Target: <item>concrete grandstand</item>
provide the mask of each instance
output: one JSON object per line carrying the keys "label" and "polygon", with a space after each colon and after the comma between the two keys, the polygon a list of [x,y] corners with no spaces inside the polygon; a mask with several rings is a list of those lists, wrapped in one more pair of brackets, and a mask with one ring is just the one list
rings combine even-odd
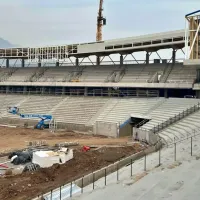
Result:
{"label": "concrete grandstand", "polygon": [[[108,182],[113,183],[104,189],[105,194],[98,190],[93,193],[75,197],[77,199],[93,199],[112,198],[113,192],[117,195],[116,199],[131,199],[133,195],[138,199],[158,199],[162,198],[177,199],[177,192],[181,187],[185,189],[189,185],[176,181],[185,180],[190,176],[188,171],[183,179],[181,172],[198,168],[198,154],[195,160],[187,159],[179,169],[175,164],[173,170],[168,168],[169,160],[174,154],[176,162],[176,144],[180,144],[181,159],[185,156],[184,148],[191,150],[191,154],[199,150],[198,146],[200,125],[199,121],[200,109],[200,20],[195,18],[196,33],[187,34],[187,30],[180,30],[128,38],[89,43],[52,46],[0,49],[0,57],[3,61],[0,70],[0,125],[17,128],[22,126],[26,128],[35,127],[36,122],[34,117],[22,118],[20,113],[29,116],[37,115],[41,120],[44,115],[53,116],[54,130],[61,129],[56,134],[51,134],[43,128],[39,128],[38,132],[46,131],[52,137],[60,135],[65,140],[67,135],[61,133],[65,131],[72,135],[79,135],[80,139],[84,135],[89,136],[86,140],[93,135],[99,140],[103,138],[114,140],[126,138],[125,142],[119,144],[116,148],[123,146],[141,146],[140,150],[131,155],[131,161],[119,167],[114,161],[112,152],[108,161],[116,167],[108,177]],[[73,171],[75,175],[84,168],[89,174],[89,167],[93,170],[88,179],[91,183],[95,178],[102,180],[100,175],[95,177],[94,172],[97,168],[92,169],[92,165],[101,163],[104,159],[96,160],[103,150],[105,144],[86,146],[86,143],[81,143],[77,148],[80,154],[74,153],[85,159],[86,165],[82,166],[81,162],[75,157],[76,164],[70,163],[73,169],[75,165],[79,166]],[[113,184],[114,171],[121,170],[120,176],[127,174],[127,168],[131,166],[131,171],[137,176],[140,172],[145,162],[145,174],[137,180],[129,180],[122,178],[118,185]],[[54,183],[54,178],[45,179],[45,171],[41,170],[45,182],[51,182],[52,186],[45,188],[43,192],[50,191],[52,200],[52,188],[59,186],[60,200],[62,195],[62,187]],[[171,51],[171,59],[162,58],[159,54],[159,50],[167,49]],[[95,160],[91,161],[84,157],[88,153],[93,153],[93,146],[100,154],[91,157]],[[141,51],[146,53],[143,60],[137,60],[133,54]],[[185,56],[181,63],[177,58],[177,51],[183,52]],[[109,55],[118,53],[119,59],[116,63]],[[11,65],[13,60],[20,60],[22,66]],[[191,183],[199,183],[193,171]],[[53,174],[58,177],[56,173],[60,167],[54,166],[55,170],[48,169]],[[160,59],[150,59],[151,53],[156,53]],[[84,185],[82,177],[82,189],[86,190],[92,185]],[[66,163],[59,161],[65,168],[61,175],[68,169]],[[125,60],[129,54],[133,59],[130,63]],[[115,159],[122,161],[127,155],[126,151],[123,156]],[[106,56],[112,61],[109,64],[103,61]],[[180,197],[187,199],[187,192],[183,192]],[[16,108],[16,113],[8,112],[9,108]],[[101,169],[104,174],[106,183],[107,170]],[[83,63],[84,58],[90,59],[90,63]],[[32,190],[33,186],[28,183],[28,190]],[[195,191],[194,200],[200,192]],[[37,187],[40,188],[42,182],[37,182]],[[90,56],[95,56],[95,61],[89,58]],[[175,172],[178,178],[172,179]],[[25,132],[30,129],[20,128]],[[173,144],[174,149],[167,147]],[[136,162],[132,169],[132,161]],[[162,165],[161,167],[161,155],[167,158],[162,157]],[[107,148],[114,148],[113,144]],[[187,160],[193,162],[188,165]],[[9,188],[16,184],[9,184]],[[50,122],[47,127],[50,131]],[[162,167],[166,168],[165,174]],[[148,166],[149,174],[148,174],[146,166]],[[65,182],[70,180],[66,177]],[[34,171],[32,178],[36,175]],[[132,187],[133,182],[136,189]],[[44,135],[42,139],[48,137]],[[158,154],[153,151],[158,150]],[[146,163],[148,154],[148,164]],[[155,167],[155,163],[160,165]],[[126,194],[121,195],[121,191]],[[156,190],[160,191],[159,195]],[[60,144],[55,144],[60,147]]]}
{"label": "concrete grandstand", "polygon": [[[187,34],[187,30],[169,31],[168,32],[97,42],[56,46],[34,47],[22,48],[0,49],[0,58],[6,60],[6,64],[0,68],[0,92],[4,98],[9,99],[2,104],[12,104],[16,105],[25,112],[49,113],[53,115],[57,122],[59,127],[64,127],[70,130],[76,130],[89,132],[97,134],[102,133],[101,128],[108,135],[116,137],[123,135],[132,135],[130,129],[135,128],[135,135],[138,130],[141,136],[140,139],[150,143],[154,143],[158,141],[151,141],[146,135],[160,135],[164,143],[178,139],[186,134],[180,129],[180,134],[172,131],[168,131],[168,128],[184,121],[197,114],[199,110],[199,102],[200,94],[199,90],[200,72],[198,63],[199,55],[196,51],[199,47],[196,42],[196,36]],[[176,54],[178,50],[183,51],[189,44],[191,47],[191,60],[196,61],[189,64],[179,63],[176,59]],[[161,58],[158,51],[162,49],[172,49],[172,56],[170,60]],[[17,122],[17,119],[5,112],[5,108],[2,108],[1,119],[3,121]],[[143,61],[138,61],[133,54],[145,50],[146,56]],[[10,66],[10,59],[21,59],[21,67]],[[119,61],[117,64],[110,58],[110,54],[120,54]],[[136,64],[125,63],[125,59],[127,55],[131,55]],[[104,64],[103,60],[106,55],[111,59],[112,64],[108,65]],[[154,51],[159,57],[159,59],[150,60],[150,56]],[[28,59],[29,62],[36,62],[35,66],[24,66]],[[83,63],[83,59],[87,57],[92,62],[88,65]],[[48,65],[48,61],[55,61],[55,67]],[[91,60],[89,56],[96,56],[96,64]],[[197,99],[179,99],[184,97],[197,97]],[[69,59],[71,64],[64,62]],[[199,32],[197,28],[196,32],[197,36]],[[190,58],[186,54],[185,59]],[[76,59],[72,63],[72,57]],[[39,102],[45,102],[45,106],[42,104]]]}

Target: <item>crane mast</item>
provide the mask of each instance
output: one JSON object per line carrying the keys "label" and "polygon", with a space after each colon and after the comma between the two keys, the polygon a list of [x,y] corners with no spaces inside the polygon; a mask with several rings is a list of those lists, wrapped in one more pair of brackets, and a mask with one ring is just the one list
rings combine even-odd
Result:
{"label": "crane mast", "polygon": [[97,19],[97,28],[96,41],[102,41],[102,29],[103,25],[106,25],[106,18],[103,17],[103,0],[100,0],[99,7],[99,9]]}

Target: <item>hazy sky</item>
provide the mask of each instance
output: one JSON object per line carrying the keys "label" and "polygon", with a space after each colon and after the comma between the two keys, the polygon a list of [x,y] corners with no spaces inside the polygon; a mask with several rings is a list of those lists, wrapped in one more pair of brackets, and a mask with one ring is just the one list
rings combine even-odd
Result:
{"label": "hazy sky", "polygon": [[[96,29],[96,20],[99,0],[0,0],[0,20],[1,28],[0,37],[8,40],[12,43],[24,46],[59,44],[65,44],[83,42],[95,41]],[[184,29],[184,15],[195,10],[200,10],[200,0],[104,0],[104,14],[107,19],[107,25],[104,29],[103,38],[108,39],[159,32],[180,29]]]}

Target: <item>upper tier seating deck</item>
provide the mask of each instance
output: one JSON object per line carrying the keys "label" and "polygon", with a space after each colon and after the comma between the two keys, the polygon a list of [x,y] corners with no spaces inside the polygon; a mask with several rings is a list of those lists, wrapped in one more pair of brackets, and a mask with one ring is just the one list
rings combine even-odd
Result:
{"label": "upper tier seating deck", "polygon": [[[0,71],[0,81],[13,82],[35,81],[42,82],[91,82],[104,83],[108,82],[131,83],[149,83],[159,82],[159,77],[157,82],[156,76],[159,76],[162,80],[162,75],[167,77],[163,83],[186,83],[193,84],[196,78],[196,68],[192,66],[188,67],[182,66],[184,65],[180,63],[176,63],[172,68],[172,70],[170,70],[164,75],[166,69],[169,64],[153,64],[145,65],[147,64],[135,65],[127,65],[119,66],[121,65],[93,66],[69,66],[49,67],[45,67],[37,68],[39,67],[16,68],[2,68]],[[10,73],[13,69],[15,72]]]}
{"label": "upper tier seating deck", "polygon": [[196,68],[193,66],[186,67],[181,64],[176,64],[173,68],[167,80],[168,83],[192,83],[190,84],[194,83],[194,82],[196,78]]}

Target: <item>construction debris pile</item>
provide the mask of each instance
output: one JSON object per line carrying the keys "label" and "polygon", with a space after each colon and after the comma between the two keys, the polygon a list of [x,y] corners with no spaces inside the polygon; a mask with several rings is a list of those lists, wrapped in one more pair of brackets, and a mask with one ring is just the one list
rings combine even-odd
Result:
{"label": "construction debris pile", "polygon": [[33,142],[29,142],[28,147],[28,149],[21,151],[17,151],[11,152],[8,156],[8,161],[1,163],[0,164],[0,174],[3,175],[13,175],[18,174],[29,171],[35,171],[41,168],[45,168],[53,166],[55,164],[63,164],[72,159],[73,159],[73,149],[70,149],[66,147],[71,146],[78,145],[78,143],[67,143],[57,144],[53,147],[50,147],[45,141],[41,141],[37,142],[35,141]]}

